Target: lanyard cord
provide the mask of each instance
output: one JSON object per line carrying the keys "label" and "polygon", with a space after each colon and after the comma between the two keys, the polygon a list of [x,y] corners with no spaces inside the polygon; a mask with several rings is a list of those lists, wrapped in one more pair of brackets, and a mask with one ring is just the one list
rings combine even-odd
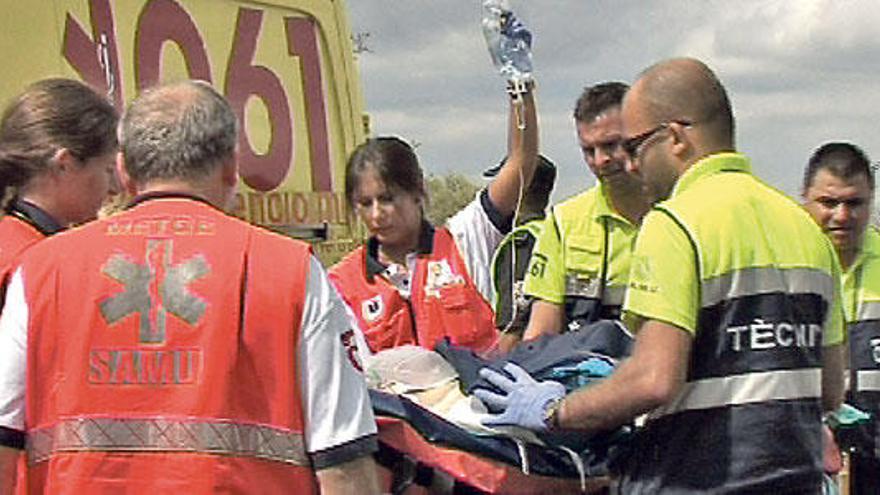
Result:
{"label": "lanyard cord", "polygon": [[599,312],[601,314],[604,304],[605,287],[606,283],[608,266],[609,250],[609,237],[608,218],[603,216],[603,222],[602,222],[604,234],[603,251],[603,257],[601,266],[598,292]]}
{"label": "lanyard cord", "polygon": [[[506,244],[511,254],[510,259],[509,285],[510,307],[510,319],[501,331],[503,333],[509,332],[514,323],[517,321],[518,312],[516,293],[516,287],[517,279],[516,274],[517,260],[516,231],[524,194],[525,193],[524,176],[522,169],[519,167],[519,184],[517,200],[513,216],[509,242]],[[501,299],[501,295],[496,295],[496,298]],[[501,307],[496,308],[500,311]]]}
{"label": "lanyard cord", "polygon": [[[855,289],[854,291],[855,295],[852,305],[853,315],[852,314],[853,321],[858,321],[861,310],[862,302],[860,293],[862,285],[863,269],[866,263],[859,263],[855,273],[854,279]],[[841,292],[845,291],[845,287],[841,286]],[[841,294],[840,300],[843,301],[843,294]]]}

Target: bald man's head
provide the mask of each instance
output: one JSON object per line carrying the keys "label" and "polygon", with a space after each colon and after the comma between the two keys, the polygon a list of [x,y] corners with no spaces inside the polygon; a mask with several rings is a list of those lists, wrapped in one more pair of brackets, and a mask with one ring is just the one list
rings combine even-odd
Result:
{"label": "bald man's head", "polygon": [[701,127],[701,133],[708,142],[704,143],[712,151],[733,150],[734,144],[734,121],[731,106],[724,88],[714,73],[703,63],[697,60],[688,58],[679,58],[660,62],[644,70],[633,87],[632,93],[638,96],[637,104],[646,117],[658,123],[677,121],[685,121]]}
{"label": "bald man's head", "polygon": [[198,180],[210,174],[213,170],[234,157],[237,140],[237,122],[235,114],[225,99],[207,83],[195,81],[186,81],[173,84],[155,87],[143,93],[130,104],[120,124],[120,144],[124,157],[127,172],[136,183],[141,184],[156,180]]}

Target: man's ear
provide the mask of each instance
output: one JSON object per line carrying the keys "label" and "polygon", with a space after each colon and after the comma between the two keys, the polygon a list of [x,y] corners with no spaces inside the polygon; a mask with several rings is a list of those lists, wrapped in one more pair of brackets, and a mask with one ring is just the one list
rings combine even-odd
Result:
{"label": "man's ear", "polygon": [[694,143],[691,138],[686,132],[686,127],[676,122],[671,122],[669,126],[672,141],[670,151],[676,156],[683,159],[687,159],[695,150]]}
{"label": "man's ear", "polygon": [[238,183],[239,178],[238,169],[238,157],[236,153],[229,159],[222,164],[221,176],[225,187],[234,188]]}
{"label": "man's ear", "polygon": [[125,160],[122,152],[118,152],[116,159],[116,174],[123,191],[132,197],[137,196],[137,186],[129,174],[125,166]]}
{"label": "man's ear", "polygon": [[232,157],[222,163],[220,171],[220,179],[222,187],[222,205],[217,205],[222,207],[226,211],[233,211],[235,208],[235,193],[239,178],[238,169],[238,156],[236,152]]}

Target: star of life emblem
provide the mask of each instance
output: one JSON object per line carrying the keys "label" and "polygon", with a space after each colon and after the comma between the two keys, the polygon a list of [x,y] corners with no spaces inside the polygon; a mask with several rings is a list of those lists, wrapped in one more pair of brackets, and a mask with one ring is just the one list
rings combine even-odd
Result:
{"label": "star of life emblem", "polygon": [[163,343],[166,337],[166,321],[168,312],[190,325],[195,325],[205,313],[206,301],[188,291],[188,286],[194,281],[202,278],[210,273],[210,267],[202,255],[195,256],[176,264],[172,263],[173,240],[148,240],[144,264],[139,264],[123,254],[112,254],[102,268],[102,273],[124,285],[123,291],[100,301],[100,311],[107,324],[112,325],[131,315],[137,315],[139,319],[139,342],[148,344]]}

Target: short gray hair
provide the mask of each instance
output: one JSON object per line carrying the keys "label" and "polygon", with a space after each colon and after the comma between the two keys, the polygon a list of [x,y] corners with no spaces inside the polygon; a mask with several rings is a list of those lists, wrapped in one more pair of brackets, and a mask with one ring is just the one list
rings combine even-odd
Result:
{"label": "short gray hair", "polygon": [[173,179],[189,181],[196,181],[205,177],[217,166],[234,156],[237,139],[237,119],[228,102],[207,83],[199,81],[187,81],[149,89],[132,102],[120,122],[119,139],[127,173],[138,185],[159,179]]}

